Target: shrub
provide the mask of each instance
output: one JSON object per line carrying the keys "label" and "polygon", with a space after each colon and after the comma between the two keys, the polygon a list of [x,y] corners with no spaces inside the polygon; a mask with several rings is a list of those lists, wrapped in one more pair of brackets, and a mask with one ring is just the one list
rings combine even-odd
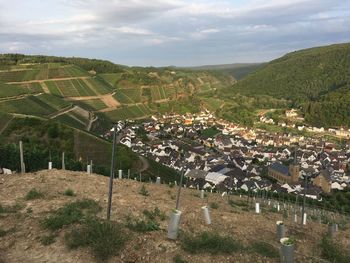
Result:
{"label": "shrub", "polygon": [[26,194],[25,199],[28,200],[39,199],[45,196],[44,195],[44,194],[36,189],[34,188],[33,188]]}
{"label": "shrub", "polygon": [[187,263],[187,261],[186,261],[183,259],[182,259],[181,255],[178,254],[173,257],[173,262],[176,263]]}
{"label": "shrub", "polygon": [[19,204],[16,204],[12,206],[4,206],[0,205],[0,214],[5,213],[16,213],[23,208],[23,206]]}
{"label": "shrub", "polygon": [[119,225],[109,221],[99,221],[95,219],[91,220],[88,220],[81,228],[73,230],[65,235],[66,245],[71,249],[75,249],[79,247],[89,246],[97,259],[106,260],[112,256],[116,255],[123,247],[125,243],[126,239],[121,227]]}
{"label": "shrub", "polygon": [[67,196],[75,196],[75,194],[73,190],[71,189],[66,189],[63,194]]}
{"label": "shrub", "polygon": [[44,236],[40,238],[40,243],[45,246],[47,246],[51,244],[55,243],[56,239],[55,241],[56,235],[47,235],[49,236]]}
{"label": "shrub", "polygon": [[139,193],[144,196],[149,196],[149,193],[145,186],[146,185],[142,185],[141,189],[140,189]]}
{"label": "shrub", "polygon": [[88,199],[85,199],[70,203],[59,209],[53,215],[46,218],[41,222],[44,228],[52,230],[56,230],[61,229],[64,225],[69,225],[80,222],[89,216],[94,215],[101,210],[101,208],[98,203],[92,200]]}
{"label": "shrub", "polygon": [[219,204],[215,202],[213,202],[210,204],[210,208],[214,209],[218,209],[219,208]]}
{"label": "shrub", "polygon": [[342,251],[337,244],[334,243],[332,239],[326,236],[324,236],[321,241],[321,254],[323,258],[332,262],[343,263],[345,263],[350,262],[350,254],[348,253],[343,253]]}
{"label": "shrub", "polygon": [[235,202],[234,200],[230,199],[228,202],[228,204],[232,207],[237,207],[235,206],[242,207],[248,207],[248,203],[241,201],[237,201]]}
{"label": "shrub", "polygon": [[154,220],[147,219],[146,221],[142,219],[136,219],[129,216],[126,220],[126,227],[130,229],[131,230],[138,232],[144,232],[155,231],[160,230],[159,223]]}
{"label": "shrub", "polygon": [[251,246],[252,251],[261,255],[271,258],[278,258],[279,256],[279,251],[273,246],[272,245],[265,242],[259,241],[261,242],[254,242]]}
{"label": "shrub", "polygon": [[0,228],[0,238],[5,236],[7,233],[8,232]]}
{"label": "shrub", "polygon": [[166,218],[166,216],[164,212],[160,211],[158,207],[156,207],[153,211],[145,210],[144,209],[143,214],[150,220],[156,220],[156,218],[158,218],[162,221],[164,221]]}
{"label": "shrub", "polygon": [[229,236],[222,236],[216,233],[204,232],[198,236],[191,237],[186,235],[182,241],[182,248],[186,251],[192,253],[203,253],[208,252],[212,254],[225,253],[229,254],[239,250],[242,248],[241,244]]}

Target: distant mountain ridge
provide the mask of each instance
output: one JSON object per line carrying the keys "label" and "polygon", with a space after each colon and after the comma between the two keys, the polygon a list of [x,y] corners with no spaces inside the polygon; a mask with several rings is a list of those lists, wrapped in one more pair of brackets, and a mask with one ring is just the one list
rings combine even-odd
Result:
{"label": "distant mountain ridge", "polygon": [[251,73],[262,67],[262,66],[267,63],[234,63],[230,64],[226,64],[212,65],[208,65],[189,67],[183,67],[193,70],[215,70],[222,71],[228,73],[234,77],[235,79],[239,80]]}
{"label": "distant mountain ridge", "polygon": [[[344,97],[340,101],[334,98],[340,98],[333,94],[338,92],[345,93],[349,93],[350,75],[350,43],[346,43],[306,49],[289,53],[264,65],[256,71],[248,75],[234,85],[230,92],[235,93],[239,93],[248,96],[266,95],[281,99],[285,99],[293,101],[297,105],[302,106],[307,120],[312,124],[320,126],[326,125],[327,126],[350,126],[350,101]],[[331,114],[326,112],[331,110]]]}

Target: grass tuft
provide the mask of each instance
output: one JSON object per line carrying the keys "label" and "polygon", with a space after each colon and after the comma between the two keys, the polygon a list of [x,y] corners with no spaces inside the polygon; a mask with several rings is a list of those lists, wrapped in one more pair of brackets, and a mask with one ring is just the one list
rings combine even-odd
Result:
{"label": "grass tuft", "polygon": [[231,237],[229,236],[222,236],[216,233],[204,232],[198,236],[189,237],[191,236],[185,236],[182,241],[182,248],[186,251],[193,254],[200,253],[205,253],[207,252],[211,254],[218,254],[222,253],[226,254],[230,254],[239,250],[242,248],[242,245]]}
{"label": "grass tuft", "polygon": [[330,237],[324,236],[321,241],[321,254],[323,258],[332,262],[342,263],[346,263],[350,262],[350,256],[349,252],[344,252]]}
{"label": "grass tuft", "polygon": [[149,193],[145,186],[146,185],[142,185],[141,190],[140,188],[139,194],[143,195],[144,196],[149,196]]}
{"label": "grass tuft", "polygon": [[187,261],[183,259],[182,259],[181,255],[178,254],[173,257],[173,262],[176,263],[187,263]]}
{"label": "grass tuft", "polygon": [[56,239],[56,235],[47,235],[49,236],[44,236],[40,238],[40,243],[45,246],[51,245],[51,244],[55,243]]}
{"label": "grass tuft", "polygon": [[210,204],[210,208],[214,209],[218,209],[219,208],[219,204],[215,202],[213,202]]}
{"label": "grass tuft", "polygon": [[251,246],[252,251],[263,256],[271,258],[278,258],[279,256],[279,251],[275,247],[268,243],[261,241],[257,242],[254,242]]}
{"label": "grass tuft", "polygon": [[66,196],[75,196],[76,195],[72,189],[66,189],[63,194]]}
{"label": "grass tuft", "polygon": [[84,199],[71,203],[67,204],[63,207],[59,209],[52,215],[46,218],[42,222],[42,224],[45,229],[56,230],[60,229],[65,226],[77,223],[82,221],[90,216],[97,214],[101,209],[98,203],[92,200],[88,199]]}
{"label": "grass tuft", "polygon": [[133,218],[129,216],[126,220],[126,227],[130,229],[131,230],[138,232],[147,232],[160,230],[160,228],[159,223],[154,220],[146,220]]}
{"label": "grass tuft", "polygon": [[100,260],[106,260],[112,256],[116,255],[119,251],[123,248],[126,241],[126,236],[123,232],[121,226],[112,222],[108,221],[101,221],[95,219],[89,220],[83,226],[78,229],[75,229],[65,235],[66,245],[71,249],[76,249],[80,247],[89,247],[92,251],[96,258]]}
{"label": "grass tuft", "polygon": [[44,194],[36,189],[37,188],[33,188],[26,194],[25,199],[28,200],[39,199],[44,197]]}
{"label": "grass tuft", "polygon": [[12,213],[16,213],[24,207],[22,206],[24,205],[16,204],[12,206],[2,206],[0,203],[0,214]]}

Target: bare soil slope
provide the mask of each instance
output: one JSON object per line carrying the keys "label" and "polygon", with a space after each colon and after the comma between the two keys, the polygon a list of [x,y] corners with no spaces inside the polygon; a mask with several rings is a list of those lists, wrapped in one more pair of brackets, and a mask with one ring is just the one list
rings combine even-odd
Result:
{"label": "bare soil slope", "polygon": [[[0,204],[6,206],[19,204],[23,207],[16,213],[0,214],[0,229],[6,230],[13,229],[0,239],[0,262],[91,262],[97,262],[87,247],[74,250],[70,250],[65,246],[64,234],[73,227],[64,228],[59,233],[55,243],[45,246],[41,244],[40,238],[50,232],[41,228],[40,221],[52,211],[78,199],[89,198],[99,202],[103,209],[98,216],[106,217],[108,181],[107,177],[76,172],[52,170],[22,175],[0,176]],[[223,235],[229,235],[242,242],[247,247],[256,240],[264,241],[278,248],[279,246],[275,234],[275,222],[282,219],[282,214],[264,211],[260,214],[255,214],[253,210],[245,211],[239,207],[232,208],[228,203],[228,197],[217,194],[208,194],[208,200],[199,199],[197,190],[183,189],[180,206],[182,211],[181,226],[182,233],[193,234],[200,233],[204,231],[217,232]],[[175,255],[180,254],[182,258],[188,262],[278,262],[279,260],[264,257],[247,249],[232,255],[190,254],[181,249],[181,232],[179,241],[169,241],[166,237],[168,219],[160,222],[162,230],[143,233],[130,232],[127,244],[117,256],[112,258],[107,262],[172,262]],[[141,216],[144,209],[152,210],[157,207],[169,216],[175,205],[177,188],[171,188],[167,185],[145,184],[150,196],[144,196],[139,193],[142,184],[136,181],[123,179],[114,181],[112,214],[111,219],[123,223],[127,215]],[[319,242],[328,227],[314,221],[303,227],[292,222],[291,217],[285,220],[288,235],[292,234],[297,240],[296,248],[298,262],[323,262],[317,260],[311,261],[311,257],[320,258]],[[205,225],[200,208],[207,203],[215,202],[220,206],[216,209],[211,209],[212,225]],[[346,247],[350,245],[350,230],[337,232],[336,239]],[[44,193],[44,199],[26,200],[25,196],[33,187]],[[62,194],[68,188],[73,189],[77,196],[70,197]],[[239,197],[230,197],[238,201]]]}

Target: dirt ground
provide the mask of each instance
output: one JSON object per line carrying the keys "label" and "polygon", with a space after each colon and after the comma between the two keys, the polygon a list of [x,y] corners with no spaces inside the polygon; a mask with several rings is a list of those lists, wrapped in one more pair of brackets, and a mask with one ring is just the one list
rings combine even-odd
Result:
{"label": "dirt ground", "polygon": [[[4,206],[19,204],[24,207],[18,212],[11,214],[0,214],[0,229],[6,230],[14,229],[0,239],[0,263],[25,262],[97,262],[87,248],[82,248],[75,250],[69,250],[64,243],[64,234],[69,229],[65,228],[59,232],[56,242],[48,246],[42,245],[39,238],[51,232],[42,229],[39,222],[44,217],[48,215],[50,211],[55,210],[72,201],[84,198],[89,198],[99,202],[103,209],[98,216],[106,217],[108,178],[97,175],[87,175],[87,173],[51,170],[31,174],[0,176],[0,204]],[[267,242],[279,248],[275,232],[276,220],[283,220],[282,214],[263,211],[267,205],[262,204],[263,210],[262,214],[255,214],[253,209],[245,211],[238,207],[232,208],[228,203],[228,197],[209,193],[207,199],[200,199],[198,190],[182,189],[180,208],[182,212],[181,221],[181,231],[188,233],[200,233],[204,231],[214,231],[224,235],[229,235],[240,241],[246,246],[257,240]],[[161,230],[142,234],[136,233],[131,235],[124,249],[116,256],[112,258],[107,262],[172,262],[175,255],[179,254],[188,262],[279,262],[279,259],[270,259],[248,251],[244,251],[230,255],[211,255],[207,253],[196,255],[190,254],[182,250],[180,240],[174,241],[166,239],[168,220],[161,221]],[[152,210],[157,207],[169,216],[175,206],[177,189],[165,185],[145,184],[150,196],[144,196],[138,193],[142,184],[132,180],[114,180],[111,220],[125,222],[125,217],[131,214],[135,216],[141,215],[144,209]],[[293,235],[296,239],[297,262],[323,262],[314,259],[320,258],[320,250],[318,245],[322,235],[327,231],[327,226],[314,222],[310,222],[305,226],[293,223],[291,217],[284,219],[287,230],[287,235]],[[206,225],[202,216],[201,207],[207,203],[215,202],[220,206],[216,209],[210,209],[212,224]],[[346,247],[350,246],[350,230],[337,232],[335,239]],[[26,193],[33,188],[41,191],[45,194],[43,199],[25,200]],[[73,189],[77,196],[71,197],[62,194],[68,188]],[[239,196],[231,197],[238,202]],[[30,207],[33,213],[27,212]]]}

